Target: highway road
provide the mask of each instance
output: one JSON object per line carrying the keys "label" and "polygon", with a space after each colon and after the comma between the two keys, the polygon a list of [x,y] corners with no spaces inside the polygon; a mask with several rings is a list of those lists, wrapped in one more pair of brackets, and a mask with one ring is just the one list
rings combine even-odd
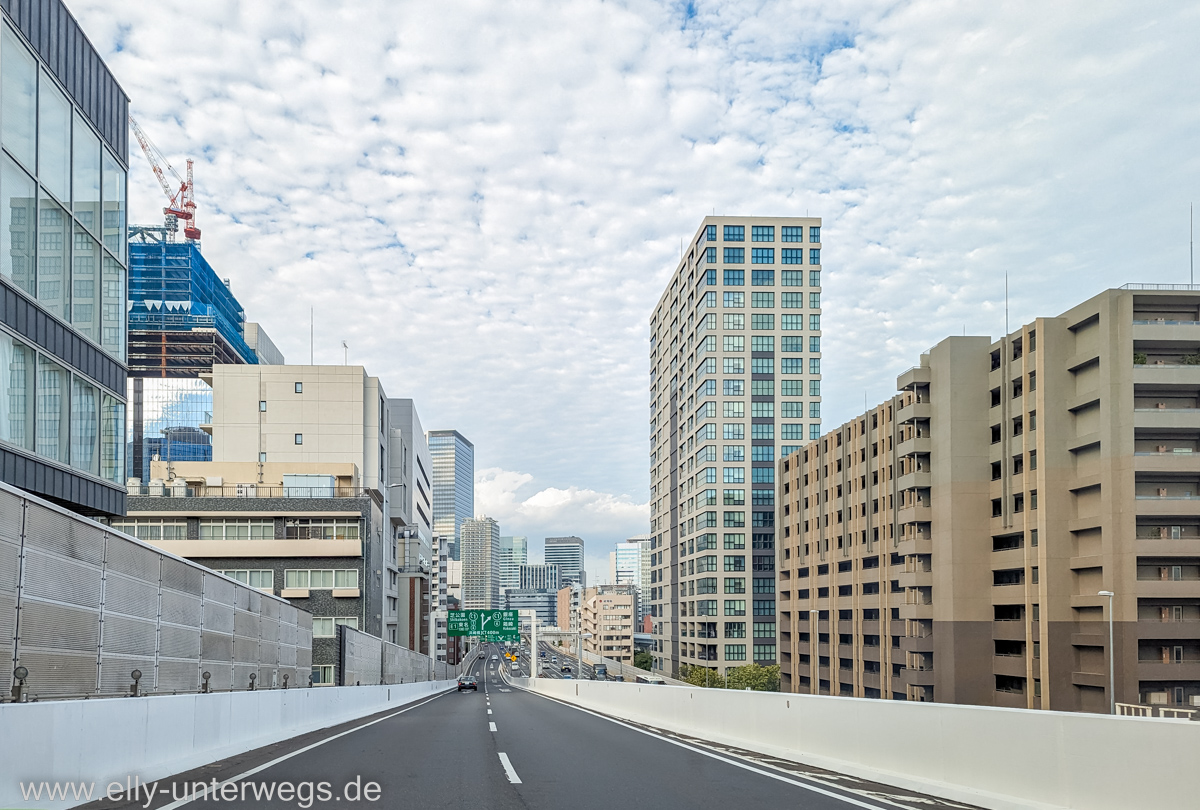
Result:
{"label": "highway road", "polygon": [[[932,810],[963,807],[925,798],[880,800],[870,784],[847,791],[843,785],[865,785],[855,780],[818,779],[704,746],[616,722],[516,688],[500,671],[510,662],[489,660],[498,647],[485,648],[470,669],[479,679],[480,691],[449,692],[388,713],[302,737],[161,782],[152,803],[95,803],[92,808],[140,807],[144,810],[228,810],[232,807],[314,810],[356,808],[463,808],[467,810],[629,810],[646,807],[659,810],[728,810],[732,807],[795,808],[802,810],[847,810],[851,808]],[[185,785],[229,783],[221,800],[182,798]],[[313,801],[262,795],[268,786],[276,792],[283,783],[312,785]],[[327,782],[328,801],[320,801],[320,782]]]}

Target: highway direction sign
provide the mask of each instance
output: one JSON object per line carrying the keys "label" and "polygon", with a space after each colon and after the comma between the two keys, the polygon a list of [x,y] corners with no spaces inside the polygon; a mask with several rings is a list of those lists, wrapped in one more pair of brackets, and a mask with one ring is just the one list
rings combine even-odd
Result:
{"label": "highway direction sign", "polygon": [[447,631],[449,636],[473,636],[489,642],[497,642],[509,640],[519,640],[520,636],[519,629],[518,610],[449,610],[447,614]]}

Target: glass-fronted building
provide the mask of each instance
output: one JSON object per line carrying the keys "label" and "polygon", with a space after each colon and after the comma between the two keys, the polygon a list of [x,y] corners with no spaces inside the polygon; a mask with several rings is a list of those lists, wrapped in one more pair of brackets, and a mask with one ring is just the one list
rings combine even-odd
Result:
{"label": "glass-fronted building", "polygon": [[453,546],[450,550],[450,559],[460,560],[461,527],[463,522],[472,518],[474,513],[474,445],[455,430],[437,430],[426,433],[433,469],[433,533],[440,537],[442,543],[453,537]]}
{"label": "glass-fronted building", "polygon": [[130,228],[128,330],[128,477],[149,483],[151,461],[212,461],[211,435],[206,430],[212,419],[213,391],[200,375],[212,373],[214,364],[257,364],[265,361],[256,347],[263,348],[262,355],[282,361],[282,357],[259,325],[252,324],[251,347],[243,309],[228,285],[207,262],[196,243],[163,241],[158,228]]}
{"label": "glass-fronted building", "polygon": [[0,1],[2,25],[0,32],[0,479],[89,515],[124,514],[126,376],[126,191],[128,98],[60,0]]}

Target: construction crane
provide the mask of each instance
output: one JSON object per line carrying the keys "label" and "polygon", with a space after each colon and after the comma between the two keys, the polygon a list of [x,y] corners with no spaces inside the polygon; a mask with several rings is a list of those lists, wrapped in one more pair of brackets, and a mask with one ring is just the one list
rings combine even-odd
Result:
{"label": "construction crane", "polygon": [[[169,242],[173,240],[174,235],[178,230],[178,220],[184,220],[184,235],[187,241],[194,243],[200,241],[201,231],[196,225],[193,178],[193,159],[187,159],[186,179],[180,176],[161,152],[152,142],[131,114],[128,118],[135,135],[169,203],[163,210],[165,217],[165,230]],[[163,169],[164,165],[178,184],[178,188],[174,190]]]}

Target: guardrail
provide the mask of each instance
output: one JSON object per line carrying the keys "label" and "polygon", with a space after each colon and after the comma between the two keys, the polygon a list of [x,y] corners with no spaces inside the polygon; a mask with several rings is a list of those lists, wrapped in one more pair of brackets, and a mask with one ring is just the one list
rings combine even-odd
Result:
{"label": "guardrail", "polygon": [[1099,810],[1160,807],[1181,808],[1195,806],[1194,766],[1200,758],[1200,723],[1175,720],[885,700],[616,683],[512,678],[515,685],[606,715],[716,743],[843,773],[993,810],[1072,808]]}
{"label": "guardrail", "polygon": [[165,482],[161,484],[126,485],[127,495],[134,496],[188,498],[354,498],[366,496],[369,490],[361,487],[316,487],[276,486],[253,484],[228,484],[216,486],[184,486]]}

